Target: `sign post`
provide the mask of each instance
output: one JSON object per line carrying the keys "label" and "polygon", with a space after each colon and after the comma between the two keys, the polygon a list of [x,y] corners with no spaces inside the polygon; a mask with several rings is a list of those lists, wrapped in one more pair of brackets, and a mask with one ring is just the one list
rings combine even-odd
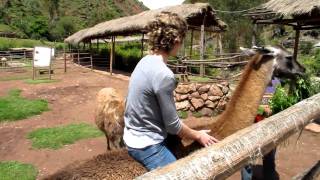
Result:
{"label": "sign post", "polygon": [[39,47],[35,47],[34,49],[33,64],[32,62],[33,68],[33,80],[35,79],[36,73],[37,68],[42,68],[40,69],[48,68],[49,70],[49,79],[51,79],[51,65],[52,57],[54,57],[54,49],[49,47],[43,47],[37,46]]}

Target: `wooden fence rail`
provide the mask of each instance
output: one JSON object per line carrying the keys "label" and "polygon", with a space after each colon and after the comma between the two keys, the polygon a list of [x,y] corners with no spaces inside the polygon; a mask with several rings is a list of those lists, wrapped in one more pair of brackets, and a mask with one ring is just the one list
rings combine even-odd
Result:
{"label": "wooden fence rail", "polygon": [[304,126],[316,118],[320,117],[320,93],[316,95],[298,103],[295,105],[283,111],[249,127],[239,131],[216,144],[198,151],[187,157],[165,167],[154,170],[136,178],[139,180],[160,179],[173,180],[182,179],[186,180],[201,179],[224,179],[230,176],[235,172],[243,167],[250,162],[260,157],[276,147],[280,143],[295,133],[302,130]]}

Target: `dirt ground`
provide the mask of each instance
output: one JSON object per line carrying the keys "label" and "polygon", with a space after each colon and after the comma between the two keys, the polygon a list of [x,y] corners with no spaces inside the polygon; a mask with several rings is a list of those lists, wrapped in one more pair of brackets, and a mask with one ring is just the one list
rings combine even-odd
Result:
{"label": "dirt ground", "polygon": [[[111,87],[115,88],[125,95],[127,91],[129,77],[124,75],[119,74],[112,77],[106,74],[99,73],[68,63],[68,73],[63,73],[62,69],[55,70],[54,79],[60,80],[54,83],[33,85],[27,84],[22,80],[0,81],[0,96],[5,95],[10,89],[17,88],[24,90],[22,95],[29,98],[42,98],[48,100],[50,111],[44,113],[40,115],[31,117],[25,120],[7,123],[0,123],[0,161],[7,161],[11,160],[18,161],[35,165],[39,171],[38,179],[52,173],[75,160],[87,159],[93,156],[103,153],[106,149],[106,143],[104,137],[82,140],[58,150],[36,150],[31,148],[31,142],[25,138],[29,132],[38,128],[55,126],[83,122],[94,124],[93,113],[94,115],[95,96],[100,89],[106,87]],[[281,179],[289,179],[313,165],[316,161],[320,160],[320,134],[314,134],[308,131],[304,131],[297,145],[296,142],[297,135],[291,138],[289,145],[283,145],[278,149],[277,158],[277,168],[280,175]],[[17,75],[17,72],[4,72],[0,70],[0,77],[13,76]],[[240,179],[239,172],[228,179]],[[20,72],[20,75],[27,75],[31,77],[30,72]]]}

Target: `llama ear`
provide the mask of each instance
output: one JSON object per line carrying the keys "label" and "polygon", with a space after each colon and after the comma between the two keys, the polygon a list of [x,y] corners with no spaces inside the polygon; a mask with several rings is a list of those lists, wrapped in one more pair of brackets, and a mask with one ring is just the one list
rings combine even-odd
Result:
{"label": "llama ear", "polygon": [[256,50],[259,54],[264,55],[270,56],[274,56],[275,54],[274,48],[270,47],[261,47],[253,46],[252,49]]}

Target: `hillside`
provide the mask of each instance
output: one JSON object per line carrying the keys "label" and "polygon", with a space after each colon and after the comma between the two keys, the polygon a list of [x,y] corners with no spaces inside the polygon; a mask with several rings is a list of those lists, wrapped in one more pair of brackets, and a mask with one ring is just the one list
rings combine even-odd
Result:
{"label": "hillside", "polygon": [[61,40],[65,37],[79,30],[96,24],[103,21],[115,18],[139,13],[147,9],[142,3],[137,0],[57,0],[0,0],[0,24],[9,26],[22,32],[24,38],[26,38],[56,40]]}

